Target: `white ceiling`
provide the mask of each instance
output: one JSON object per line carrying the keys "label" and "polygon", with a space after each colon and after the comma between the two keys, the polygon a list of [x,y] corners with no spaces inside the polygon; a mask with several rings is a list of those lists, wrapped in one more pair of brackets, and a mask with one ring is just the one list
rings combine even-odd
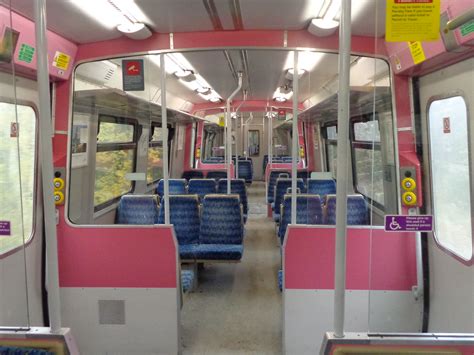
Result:
{"label": "white ceiling", "polygon": [[[163,33],[174,32],[211,31],[215,28],[206,8],[205,4],[214,4],[219,22],[224,30],[232,30],[239,29],[234,25],[233,14],[235,18],[241,18],[244,30],[258,29],[263,30],[295,30],[307,28],[311,18],[317,16],[323,0],[172,0],[134,0],[150,20],[148,24],[154,31]],[[70,0],[47,0],[47,24],[50,29],[77,43],[86,43],[107,40],[122,36],[116,29],[108,29],[84,13]],[[354,35],[373,36],[381,37],[384,33],[385,23],[385,0],[354,0],[352,14],[352,31]],[[33,18],[34,12],[33,6],[34,0],[11,0],[13,9],[29,18]],[[8,4],[10,0],[0,0],[0,3]]]}

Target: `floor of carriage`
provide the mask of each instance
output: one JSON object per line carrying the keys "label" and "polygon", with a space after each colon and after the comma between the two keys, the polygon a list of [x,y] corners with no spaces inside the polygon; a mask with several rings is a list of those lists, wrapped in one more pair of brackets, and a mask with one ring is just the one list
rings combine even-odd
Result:
{"label": "floor of carriage", "polygon": [[277,275],[281,261],[279,249],[276,242],[274,221],[266,217],[265,186],[263,182],[253,182],[248,189],[249,205],[249,219],[246,225],[246,235],[244,243],[244,255],[241,263],[231,264],[206,264],[203,270],[199,270],[199,283],[197,288],[185,297],[181,315],[182,354],[205,355],[222,354],[281,354],[282,313],[281,294],[278,288]]}

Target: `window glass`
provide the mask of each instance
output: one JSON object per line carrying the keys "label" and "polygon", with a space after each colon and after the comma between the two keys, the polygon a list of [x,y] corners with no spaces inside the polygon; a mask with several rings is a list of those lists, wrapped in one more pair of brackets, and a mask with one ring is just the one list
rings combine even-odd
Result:
{"label": "window glass", "polygon": [[356,186],[358,192],[368,197],[383,206],[384,204],[384,195],[382,155],[380,150],[375,150],[359,148],[354,148],[356,167],[355,166]]}
{"label": "window glass", "polygon": [[336,177],[336,168],[337,162],[336,164],[337,154],[337,145],[333,144],[328,144],[327,147],[328,171],[333,173],[333,176]]}
{"label": "window glass", "polygon": [[248,133],[248,155],[251,156],[258,156],[259,154],[259,145],[260,147],[259,140],[259,131],[257,130],[249,130]]}
{"label": "window glass", "polygon": [[99,210],[101,206],[131,191],[133,186],[132,181],[128,180],[126,175],[134,171],[134,167],[136,144],[134,141],[135,126],[131,120],[128,120],[106,116],[99,117],[99,129],[97,147],[95,172],[94,201],[95,210]]}
{"label": "window glass", "polygon": [[158,126],[153,126],[152,129],[148,150],[147,178],[147,183],[150,184],[157,181],[163,177],[163,164],[162,160],[163,154],[162,129]]}
{"label": "window glass", "polygon": [[335,126],[328,126],[327,128],[326,126],[327,138],[328,139],[333,140],[337,140],[337,127]]}
{"label": "window glass", "polygon": [[[32,107],[21,105],[16,105],[8,103],[0,103],[0,212],[0,220],[10,222],[11,236],[0,236],[0,253],[4,253],[23,244],[23,237],[27,243],[32,235],[34,211],[34,196],[36,140],[36,114]],[[16,119],[16,114],[18,114],[18,125]],[[17,164],[20,160],[20,170]],[[18,155],[18,144],[20,148]]]}
{"label": "window glass", "polygon": [[362,122],[358,122],[354,123],[354,137],[356,141],[379,142],[380,142],[380,133],[378,121],[374,120],[375,121]]}
{"label": "window glass", "polygon": [[432,195],[435,229],[435,236],[440,245],[448,249],[465,260],[471,260],[473,250],[472,241],[471,201],[469,163],[468,123],[466,103],[462,97],[457,96],[434,101],[430,105],[428,114],[429,136],[432,182]]}
{"label": "window glass", "polygon": [[97,152],[96,159],[94,205],[98,206],[116,198],[132,190],[132,182],[126,178],[126,174],[133,172],[134,154],[134,149],[128,149],[126,150],[117,150]]}
{"label": "window glass", "polygon": [[[134,128],[133,124],[123,123],[125,124],[120,123],[101,121],[99,133],[97,137],[98,143],[128,143],[133,142]],[[101,118],[102,120],[105,118]]]}

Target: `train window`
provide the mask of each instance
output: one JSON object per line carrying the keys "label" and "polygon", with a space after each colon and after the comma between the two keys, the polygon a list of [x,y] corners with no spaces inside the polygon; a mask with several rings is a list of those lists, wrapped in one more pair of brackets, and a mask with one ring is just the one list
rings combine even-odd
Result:
{"label": "train window", "polygon": [[127,179],[126,175],[134,171],[136,148],[136,122],[129,119],[119,118],[108,116],[99,116],[99,130],[98,130],[95,174],[94,205],[96,211],[115,201],[118,197],[131,191],[133,187],[132,181]]}
{"label": "train window", "polygon": [[384,207],[384,182],[383,167],[379,125],[377,120],[363,122],[354,122],[352,125],[352,148],[353,168],[354,180],[356,191],[371,199],[378,207]]}
{"label": "train window", "polygon": [[36,144],[36,114],[33,108],[29,106],[0,102],[0,141],[0,181],[0,212],[1,220],[9,223],[9,236],[0,237],[0,255],[8,252],[28,242],[32,237],[34,214],[35,166]]}
{"label": "train window", "polygon": [[473,254],[472,229],[470,176],[468,123],[467,106],[462,96],[456,96],[432,101],[429,107],[428,114],[429,138],[430,157],[432,180],[432,197],[434,220],[434,234],[439,245],[465,260],[470,260]]}
{"label": "train window", "polygon": [[153,123],[151,127],[149,140],[148,153],[147,178],[147,183],[151,184],[157,181],[163,177],[163,167],[162,163],[163,149],[163,142],[162,135],[161,124]]}
{"label": "train window", "polygon": [[259,131],[257,130],[249,130],[248,133],[248,155],[251,156],[259,156],[259,149],[260,145],[259,140]]}

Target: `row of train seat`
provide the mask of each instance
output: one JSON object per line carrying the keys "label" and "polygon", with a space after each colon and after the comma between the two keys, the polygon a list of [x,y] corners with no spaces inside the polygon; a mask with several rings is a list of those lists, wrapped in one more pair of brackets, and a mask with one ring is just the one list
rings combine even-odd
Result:
{"label": "row of train seat", "polygon": [[[201,201],[206,195],[218,193],[223,194],[227,193],[227,179],[221,179],[216,182],[214,179],[190,179],[188,182],[184,179],[169,179],[168,182],[170,195],[194,194],[198,195]],[[248,207],[248,203],[246,183],[244,179],[231,179],[231,194],[238,194],[243,208],[243,216],[245,223],[247,219]],[[161,198],[164,193],[164,181],[162,178],[158,183],[156,190],[156,194]]]}
{"label": "row of train seat", "polygon": [[[211,194],[204,197],[201,209],[197,195],[169,195],[170,207],[170,222],[174,227],[179,246],[179,252],[182,261],[191,261],[202,262],[211,260],[216,261],[237,261],[241,259],[243,252],[243,241],[244,231],[242,211],[239,196],[234,194],[229,195],[221,194]],[[119,203],[116,220],[117,224],[164,224],[164,202],[158,206],[156,195],[123,195]]]}
{"label": "row of train seat", "polygon": [[[309,194],[298,194],[296,197],[296,224],[319,225],[335,225],[336,221],[336,195],[332,194],[327,195],[326,205],[323,208],[322,200],[320,195],[307,193]],[[360,194],[347,195],[347,225],[365,225],[369,224],[369,212],[367,203],[364,197]],[[281,206],[281,220],[278,226],[277,235],[279,239],[281,248],[283,245],[285,236],[288,225],[291,223],[291,194],[285,194],[283,198],[283,202]],[[279,270],[277,276],[279,290],[282,291],[283,274],[282,270]]]}

